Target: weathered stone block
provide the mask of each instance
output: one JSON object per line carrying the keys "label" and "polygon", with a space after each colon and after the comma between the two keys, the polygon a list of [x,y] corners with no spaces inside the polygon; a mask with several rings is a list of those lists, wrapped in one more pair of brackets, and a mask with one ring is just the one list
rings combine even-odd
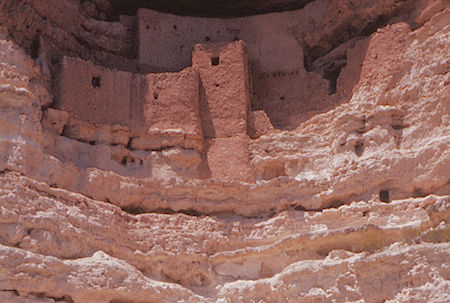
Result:
{"label": "weathered stone block", "polygon": [[245,135],[237,135],[237,136],[225,138],[219,138],[211,139],[209,149],[207,155],[209,167],[213,178],[215,178],[226,181],[231,181],[254,182],[255,178],[250,165],[248,146],[248,137]]}

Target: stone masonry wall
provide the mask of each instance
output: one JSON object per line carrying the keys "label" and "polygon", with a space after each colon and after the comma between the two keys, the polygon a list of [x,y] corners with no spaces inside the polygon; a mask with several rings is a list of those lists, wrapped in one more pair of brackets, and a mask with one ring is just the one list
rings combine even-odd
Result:
{"label": "stone masonry wall", "polygon": [[248,64],[247,49],[243,41],[235,41],[231,43],[207,43],[195,45],[192,57],[193,64],[198,70],[201,82],[200,91],[201,116],[205,137],[209,146],[207,153],[207,160],[212,177],[228,181],[235,180],[253,182],[254,178],[250,165],[248,148],[247,123],[248,111],[250,107]]}
{"label": "stone masonry wall", "polygon": [[57,103],[57,108],[70,112],[76,118],[95,124],[119,124],[128,125],[133,118],[130,111],[131,87],[133,75],[127,72],[108,69],[103,67],[97,66],[88,61],[73,58],[65,57],[62,64],[62,71],[60,77],[60,86],[59,97]]}
{"label": "stone masonry wall", "polygon": [[[244,40],[248,48],[249,63],[251,68],[250,72],[255,93],[251,104],[257,109],[263,109],[265,103],[269,103],[271,120],[279,127],[284,127],[285,117],[277,117],[276,107],[270,105],[274,100],[280,104],[279,97],[285,96],[291,99],[293,103],[305,101],[301,94],[303,90],[301,89],[291,92],[280,86],[277,76],[283,74],[282,82],[288,87],[296,87],[300,82],[305,82],[302,47],[293,34],[288,30],[297,24],[299,19],[304,17],[302,11],[287,12],[241,18],[227,19],[203,18],[170,15],[146,9],[140,9],[138,13],[138,59],[140,63],[150,69],[157,71],[177,71],[191,65],[191,52],[195,44],[199,43],[218,42],[224,43],[239,40]],[[324,88],[325,93],[327,88],[327,82],[322,80]],[[265,87],[264,91],[259,89]]]}
{"label": "stone masonry wall", "polygon": [[206,138],[207,162],[211,177],[229,181],[236,180],[253,182],[254,178],[250,164],[248,146],[247,123],[250,105],[248,62],[247,48],[242,40],[229,43],[208,43],[196,45],[193,54],[193,67],[174,73],[157,73],[141,75],[107,69],[79,59],[64,58],[60,82],[61,91],[57,105],[57,109],[68,112],[73,117],[65,122],[53,121],[58,127],[60,134],[64,123],[70,120],[67,134],[76,139],[93,143],[98,141],[98,136],[91,138],[87,134],[96,132],[82,132],[88,125],[80,126],[78,120],[95,125],[120,124],[129,128],[129,139],[125,145],[132,150],[160,150],[178,147],[203,153]]}
{"label": "stone masonry wall", "polygon": [[[199,79],[197,70],[190,68],[177,73],[166,73],[141,75],[109,69],[95,65],[88,61],[66,57],[63,60],[59,83],[60,92],[55,108],[70,113],[72,123],[76,120],[86,122],[94,126],[119,124],[130,129],[130,147],[134,149],[144,149],[153,150],[171,146],[181,146],[198,150],[203,150],[203,138],[199,114]],[[84,133],[79,139],[95,142],[96,138],[87,138]],[[76,136],[76,132],[71,132],[71,137]],[[59,124],[59,128],[64,127]]]}
{"label": "stone masonry wall", "polygon": [[194,45],[198,43],[209,42],[231,42],[239,39],[245,41],[249,50],[250,61],[263,72],[271,72],[286,68],[293,69],[303,67],[303,56],[300,45],[292,34],[287,30],[289,26],[293,26],[298,23],[298,18],[302,16],[302,11],[287,12],[241,18],[228,19],[191,17],[166,14],[146,9],[139,9],[138,14],[138,29],[139,45],[138,56],[140,63],[149,65],[163,69],[175,71],[190,66],[191,52]]}
{"label": "stone masonry wall", "polygon": [[131,139],[131,148],[142,149],[156,149],[177,146],[181,146],[199,151],[203,150],[203,136],[199,113],[199,78],[197,70],[193,68],[189,68],[177,73],[155,73],[142,76],[145,93],[142,97],[143,107],[139,109],[143,119],[139,126],[135,129],[139,131],[139,136]]}

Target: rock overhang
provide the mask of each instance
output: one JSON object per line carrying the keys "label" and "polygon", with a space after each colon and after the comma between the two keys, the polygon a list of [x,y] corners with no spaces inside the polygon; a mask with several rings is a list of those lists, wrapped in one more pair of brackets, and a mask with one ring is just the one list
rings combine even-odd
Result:
{"label": "rock overhang", "polygon": [[240,17],[275,12],[285,11],[289,10],[300,9],[313,0],[281,0],[276,1],[272,0],[247,0],[241,1],[227,0],[223,1],[207,0],[176,0],[172,1],[156,0],[135,0],[131,1],[123,0],[110,0],[109,14],[110,18],[117,18],[119,14],[130,15],[134,15],[139,8],[146,8],[156,10],[161,12],[187,16],[207,17],[216,18],[225,18]]}

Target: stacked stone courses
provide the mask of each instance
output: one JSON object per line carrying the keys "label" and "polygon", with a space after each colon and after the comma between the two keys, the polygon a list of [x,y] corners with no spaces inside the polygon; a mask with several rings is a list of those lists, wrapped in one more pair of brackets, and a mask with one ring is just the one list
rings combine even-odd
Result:
{"label": "stacked stone courses", "polygon": [[228,180],[254,181],[249,162],[247,127],[247,120],[250,102],[247,50],[244,41],[236,41],[229,43],[207,43],[195,45],[192,60],[194,65],[179,72],[163,73],[135,74],[97,66],[88,61],[66,57],[63,60],[57,109],[66,111],[75,118],[94,125],[118,125],[128,128],[131,133],[128,148],[144,150],[154,150],[179,146],[202,153],[206,147],[207,158],[212,177]]}

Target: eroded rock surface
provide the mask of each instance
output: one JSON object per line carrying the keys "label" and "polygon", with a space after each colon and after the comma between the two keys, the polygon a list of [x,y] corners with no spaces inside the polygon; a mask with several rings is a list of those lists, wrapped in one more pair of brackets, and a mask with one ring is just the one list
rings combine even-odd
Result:
{"label": "eroded rock surface", "polygon": [[[213,47],[197,46],[197,54],[212,52],[211,62],[202,57],[182,73],[152,73],[140,69],[133,40],[134,17],[124,17],[114,22],[105,21],[107,12],[121,3],[112,1],[23,1],[3,1],[0,11],[0,302],[446,302],[450,301],[450,73],[450,13],[447,1],[373,1],[372,6],[358,1],[310,1],[300,13],[311,17],[289,30],[301,45],[304,62],[299,71],[303,99],[271,99],[265,103],[255,103],[250,79],[234,81],[230,71],[247,70],[246,60],[223,66]],[[75,100],[78,107],[62,107],[58,86],[62,63],[69,56],[89,60],[105,69],[117,69],[132,80],[148,81],[145,136],[135,131],[136,118],[125,108],[100,117],[98,111],[83,115],[83,100]],[[180,94],[182,84],[200,89]],[[112,97],[120,103],[120,94],[104,98],[103,108]],[[219,89],[230,85],[229,95]],[[111,116],[114,123],[101,122]],[[182,110],[190,113],[177,119]],[[246,50],[238,40],[239,52]],[[165,89],[168,82],[179,84]]]}

